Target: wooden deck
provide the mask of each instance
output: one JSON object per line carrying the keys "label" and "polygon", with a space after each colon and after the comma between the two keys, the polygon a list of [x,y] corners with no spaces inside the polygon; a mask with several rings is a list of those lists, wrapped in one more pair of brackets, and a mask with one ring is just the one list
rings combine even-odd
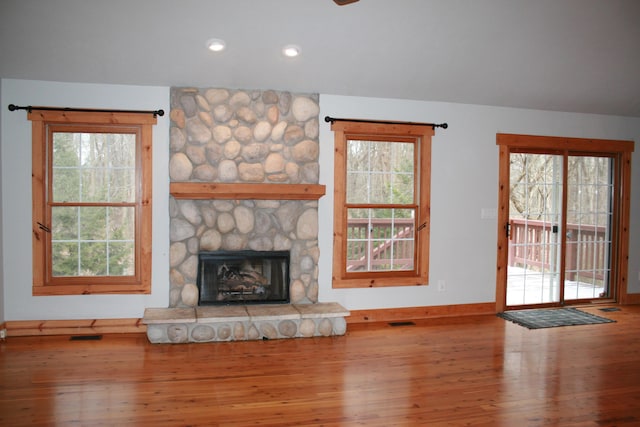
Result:
{"label": "wooden deck", "polygon": [[350,325],[346,335],[337,337],[176,345],[150,344],[144,334],[106,335],[100,340],[70,340],[68,336],[10,338],[0,344],[0,426],[98,425],[133,426],[422,426],[640,426],[640,306],[621,306],[621,311],[605,313],[592,306],[585,310],[613,319],[618,323],[537,330],[529,330],[491,315],[418,321],[414,325],[394,326],[385,323]]}
{"label": "wooden deck", "polygon": [[[543,273],[509,266],[507,271],[509,272],[507,286],[507,306],[530,305],[558,302],[559,290],[559,285],[552,275],[547,272]],[[605,291],[603,286],[594,284],[571,280],[565,280],[565,300],[598,300]]]}

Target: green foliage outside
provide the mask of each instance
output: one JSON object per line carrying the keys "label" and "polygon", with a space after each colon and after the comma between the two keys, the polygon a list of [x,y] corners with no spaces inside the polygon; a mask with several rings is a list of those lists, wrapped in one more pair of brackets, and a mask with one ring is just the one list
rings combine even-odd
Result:
{"label": "green foliage outside", "polygon": [[[354,207],[347,210],[349,226],[347,230],[347,264],[359,270],[363,259],[375,257],[375,263],[369,267],[373,270],[387,270],[410,269],[413,265],[399,264],[395,261],[399,256],[400,248],[409,245],[411,254],[408,258],[413,258],[413,234],[415,226],[414,163],[414,152],[415,144],[406,142],[349,140],[347,144],[347,168],[346,201]],[[389,244],[393,244],[393,252],[384,248]],[[366,207],[370,205],[386,205],[390,207]]]}
{"label": "green foliage outside", "polygon": [[56,132],[53,142],[52,174],[53,178],[51,198],[53,202],[61,205],[51,206],[53,276],[121,276],[134,274],[135,268],[134,244],[135,208],[131,205],[123,206],[122,202],[130,204],[135,201],[135,134],[78,133]]}

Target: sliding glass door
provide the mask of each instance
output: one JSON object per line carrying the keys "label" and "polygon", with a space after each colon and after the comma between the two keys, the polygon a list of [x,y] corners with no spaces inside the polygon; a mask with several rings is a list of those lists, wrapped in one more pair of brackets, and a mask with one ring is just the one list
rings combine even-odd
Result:
{"label": "sliding glass door", "polygon": [[613,213],[614,186],[613,159],[606,157],[580,156],[568,156],[567,211],[564,275],[564,300],[578,300],[604,298],[608,299],[612,297],[610,284],[612,240],[611,236]]}
{"label": "sliding glass door", "polygon": [[509,260],[508,264],[507,305],[534,305],[546,303],[559,303],[561,296],[560,276],[561,256],[561,229],[562,225],[563,161],[562,156],[546,154],[522,153],[511,153],[509,212]]}
{"label": "sliding glass door", "polygon": [[567,140],[573,145],[566,149],[556,149],[555,138],[504,135],[505,142],[514,141],[512,146],[501,145],[500,194],[499,221],[504,225],[500,227],[498,246],[498,307],[507,309],[571,304],[619,299],[615,283],[623,283],[627,265],[621,255],[629,241],[622,223],[629,220],[622,215],[628,207],[624,204],[624,191],[629,191],[625,184],[628,171],[623,168],[623,157],[613,152],[606,152],[604,144],[595,146],[599,150],[569,149],[573,146],[581,149],[583,140]]}

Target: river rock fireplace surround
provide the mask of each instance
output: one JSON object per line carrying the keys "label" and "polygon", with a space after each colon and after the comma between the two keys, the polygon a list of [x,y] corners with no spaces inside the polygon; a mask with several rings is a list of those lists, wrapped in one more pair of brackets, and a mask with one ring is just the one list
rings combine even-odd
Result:
{"label": "river rock fireplace surround", "polygon": [[[171,88],[170,159],[170,300],[168,308],[146,308],[144,317],[149,341],[156,343],[203,342],[341,335],[345,333],[348,311],[336,303],[318,302],[318,200],[325,192],[324,186],[318,184],[319,124],[318,95],[294,94],[287,92],[184,88]],[[198,280],[202,272],[201,259],[214,253],[244,259],[225,266],[218,264],[215,270],[239,285],[233,290],[225,289],[226,297],[203,292]],[[258,260],[259,254],[286,254],[289,271],[279,272],[286,288],[273,299],[264,298],[278,267]],[[241,275],[252,276],[258,281],[251,284],[237,282]],[[237,300],[242,293],[245,300]]]}

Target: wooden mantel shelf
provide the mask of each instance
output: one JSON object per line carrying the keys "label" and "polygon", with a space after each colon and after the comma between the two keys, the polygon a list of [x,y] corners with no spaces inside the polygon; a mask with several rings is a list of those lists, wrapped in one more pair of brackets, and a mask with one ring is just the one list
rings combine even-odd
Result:
{"label": "wooden mantel shelf", "polygon": [[177,199],[191,199],[195,200],[212,199],[219,199],[236,200],[240,199],[255,200],[317,200],[324,195],[326,190],[325,185],[315,184],[270,184],[258,183],[254,184],[232,183],[175,182],[170,184],[170,194]]}

